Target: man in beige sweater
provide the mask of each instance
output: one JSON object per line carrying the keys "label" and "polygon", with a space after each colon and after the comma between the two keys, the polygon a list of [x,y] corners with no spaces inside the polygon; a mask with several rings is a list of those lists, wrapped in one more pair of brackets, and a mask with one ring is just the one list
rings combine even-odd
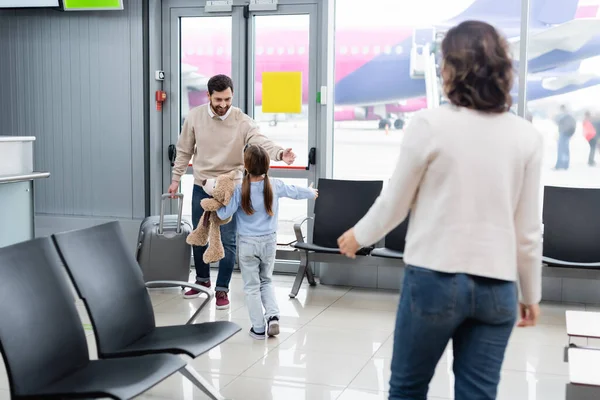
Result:
{"label": "man in beige sweater", "polygon": [[[193,156],[193,165],[194,185],[192,199],[192,222],[195,229],[198,224],[203,211],[200,205],[202,199],[209,197],[211,181],[221,174],[238,171],[240,183],[243,175],[243,152],[246,145],[257,144],[266,149],[273,161],[284,161],[288,165],[294,163],[295,155],[291,149],[285,149],[275,144],[261,133],[256,122],[238,108],[232,106],[233,92],[233,81],[225,75],[216,75],[209,80],[208,85],[209,103],[192,109],[186,119],[176,147],[177,154],[172,173],[172,182],[169,188],[169,194],[178,192],[181,177],[186,171]],[[236,223],[234,218],[230,223],[221,226],[221,234],[226,256],[219,262],[219,270],[216,286],[216,309],[229,309],[228,291],[236,257]],[[196,282],[206,287],[211,286],[209,265],[203,262],[204,246],[193,246],[193,253],[196,271]],[[185,292],[184,297],[189,299],[199,297],[199,292],[193,289]]]}

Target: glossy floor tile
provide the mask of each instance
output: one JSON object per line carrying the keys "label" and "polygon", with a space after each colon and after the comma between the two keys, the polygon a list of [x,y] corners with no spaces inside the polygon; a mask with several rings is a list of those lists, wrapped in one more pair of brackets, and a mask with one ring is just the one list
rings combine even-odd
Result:
{"label": "glossy floor tile", "polygon": [[223,396],[230,399],[259,400],[295,399],[318,400],[333,400],[337,399],[343,391],[345,387],[337,387],[326,385],[318,385],[300,381],[296,382],[286,380],[282,381],[276,379],[272,380],[260,379],[244,377],[239,377],[226,387],[222,392]]}
{"label": "glossy floor tile", "polygon": [[269,352],[266,356],[243,373],[243,376],[301,383],[310,383],[323,385],[348,386],[352,380],[370,358],[370,355],[358,355],[343,353],[324,352],[316,350],[309,350],[301,348],[294,348],[286,349],[279,347]]}
{"label": "glossy floor tile", "polygon": [[[303,286],[295,300],[288,297],[294,277],[278,276],[274,278],[275,292],[281,313],[281,335],[262,341],[255,340],[248,335],[250,323],[244,301],[243,284],[239,274],[235,272],[230,289],[231,308],[223,311],[215,310],[214,301],[198,316],[197,323],[227,320],[237,324],[243,329],[230,340],[190,362],[202,377],[218,388],[227,399],[238,400],[387,400],[394,342],[393,333],[399,297],[398,292],[317,285],[313,287]],[[515,328],[506,351],[497,400],[565,400],[565,386],[568,381],[568,365],[563,360],[564,347],[568,342],[565,325],[565,310],[600,310],[581,304],[565,304],[549,303],[542,306],[541,325],[526,329]],[[201,303],[202,299],[184,300],[179,289],[155,289],[149,291],[158,326],[184,324]],[[205,400],[209,398],[180,374],[176,374],[143,395],[139,399]],[[453,399],[454,375],[452,371],[453,355],[451,341],[437,366],[427,398],[435,400]],[[85,328],[91,358],[96,358],[96,346],[90,319],[82,302],[77,300],[77,308]],[[9,384],[4,367],[0,362],[0,400],[10,398]],[[600,346],[600,340],[575,339],[575,344]]]}

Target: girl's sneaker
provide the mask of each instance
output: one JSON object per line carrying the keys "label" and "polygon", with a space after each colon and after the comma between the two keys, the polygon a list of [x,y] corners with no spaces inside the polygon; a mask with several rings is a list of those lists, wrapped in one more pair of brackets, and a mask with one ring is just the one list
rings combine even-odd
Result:
{"label": "girl's sneaker", "polygon": [[270,337],[277,336],[280,332],[279,322],[279,318],[277,317],[270,317],[268,321],[267,322],[267,335]]}
{"label": "girl's sneaker", "polygon": [[257,340],[265,340],[266,337],[265,332],[261,333],[257,333],[252,327],[249,332],[249,335],[253,338]]}

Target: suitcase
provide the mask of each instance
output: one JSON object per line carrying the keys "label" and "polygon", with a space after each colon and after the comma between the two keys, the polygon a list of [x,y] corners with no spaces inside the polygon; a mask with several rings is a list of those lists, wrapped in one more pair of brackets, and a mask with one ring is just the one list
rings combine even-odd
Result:
{"label": "suitcase", "polygon": [[182,218],[183,204],[183,194],[179,193],[173,196],[178,199],[179,207],[177,215],[164,215],[165,205],[172,195],[163,193],[161,200],[161,211],[160,216],[152,216],[145,218],[140,226],[136,258],[143,274],[145,282],[161,280],[172,280],[189,282],[192,249],[190,245],[186,243],[186,238],[193,230],[191,221]]}

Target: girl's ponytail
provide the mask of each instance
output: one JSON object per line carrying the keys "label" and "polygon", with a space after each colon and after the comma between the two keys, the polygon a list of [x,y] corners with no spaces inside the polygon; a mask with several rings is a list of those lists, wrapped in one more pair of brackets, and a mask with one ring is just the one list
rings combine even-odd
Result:
{"label": "girl's ponytail", "polygon": [[264,179],[264,201],[265,209],[267,213],[270,217],[274,215],[273,210],[273,192],[269,177],[266,173]]}
{"label": "girl's ponytail", "polygon": [[251,197],[251,186],[250,175],[247,170],[244,172],[244,176],[242,184],[241,205],[244,212],[248,215],[255,214],[252,206]]}

